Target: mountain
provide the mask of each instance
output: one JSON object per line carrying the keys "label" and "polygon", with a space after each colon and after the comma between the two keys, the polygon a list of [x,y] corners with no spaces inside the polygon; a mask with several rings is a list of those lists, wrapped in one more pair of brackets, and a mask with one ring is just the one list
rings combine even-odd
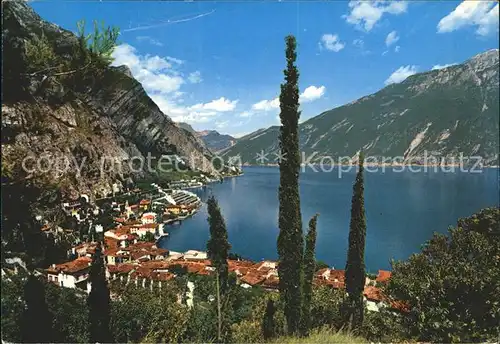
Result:
{"label": "mountain", "polygon": [[[489,164],[498,164],[499,128],[499,56],[498,48],[475,56],[464,63],[437,70],[416,74],[397,84],[392,84],[371,95],[363,97],[346,105],[327,111],[300,124],[299,129],[301,150],[309,157],[312,153],[318,152],[310,161],[320,162],[322,156],[330,156],[336,159],[343,156],[354,157],[360,149],[368,156],[387,157],[421,157],[427,151],[435,155],[446,155],[458,157],[462,152],[464,156],[480,156],[491,160]],[[278,150],[279,125],[257,131],[239,139],[236,144],[220,154],[227,156],[240,156],[243,163],[255,164],[258,152],[274,153]],[[269,158],[274,159],[274,155],[270,153]]]}
{"label": "mountain", "polygon": [[193,134],[201,139],[206,147],[208,148],[213,152],[218,152],[232,146],[236,143],[236,139],[229,135],[221,134],[215,130],[207,130],[196,132],[188,123],[180,122],[176,124],[181,128]]}
{"label": "mountain", "polygon": [[214,130],[206,130],[197,133],[198,135],[203,141],[208,148],[214,152],[218,152],[224,149],[228,148],[232,146],[236,143],[236,139],[229,135],[225,134],[221,134]]}
{"label": "mountain", "polygon": [[[88,72],[87,65],[80,66],[76,56],[84,56],[78,38],[71,32],[43,20],[23,1],[2,2],[3,22],[2,40],[3,44],[2,161],[2,183],[25,183],[36,179],[45,191],[50,184],[64,198],[74,198],[83,192],[97,197],[110,193],[114,184],[120,184],[145,177],[151,172],[147,165],[147,156],[156,157],[173,154],[182,156],[191,169],[196,169],[212,175],[219,175],[209,160],[213,155],[196,136],[178,127],[148,96],[142,86],[125,66],[115,67],[104,65],[95,72]],[[32,163],[42,156],[47,156],[45,163],[51,165],[43,174],[39,169],[26,170],[22,164],[28,157]],[[68,71],[63,69],[73,62],[77,67]],[[54,162],[62,163],[63,169]]]}

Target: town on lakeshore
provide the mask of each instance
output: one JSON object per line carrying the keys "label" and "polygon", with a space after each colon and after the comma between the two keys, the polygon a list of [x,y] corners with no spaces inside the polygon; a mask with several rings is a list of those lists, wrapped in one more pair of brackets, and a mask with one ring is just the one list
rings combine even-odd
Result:
{"label": "town on lakeshore", "polygon": [[[212,275],[215,270],[205,251],[191,250],[184,252],[176,252],[157,246],[157,241],[168,234],[169,226],[186,219],[196,213],[202,205],[201,198],[186,189],[206,187],[207,182],[220,182],[202,175],[202,179],[184,180],[168,183],[168,188],[164,188],[155,183],[130,190],[120,190],[114,185],[113,196],[96,200],[95,204],[91,205],[88,195],[82,195],[78,201],[62,203],[63,210],[76,224],[88,227],[88,233],[81,238],[75,236],[73,244],[68,253],[68,262],[53,264],[43,272],[47,281],[60,287],[76,289],[86,293],[90,293],[89,271],[95,249],[102,245],[107,278],[111,282],[126,285],[130,283],[150,290],[163,288],[161,284],[176,278],[180,274]],[[241,288],[259,287],[269,291],[277,291],[279,284],[278,270],[276,261],[265,260],[258,262],[250,261],[234,255],[228,261],[228,272],[236,274],[237,282]],[[389,300],[383,293],[380,287],[390,279],[391,271],[379,270],[377,274],[367,276],[363,293],[368,311],[378,311],[382,307],[401,312],[407,312],[406,304],[393,300]],[[314,276],[314,285],[340,289],[345,289],[345,270],[326,266],[317,270]],[[43,233],[55,235],[59,233],[71,235],[73,230],[45,223],[42,228]],[[188,297],[184,302],[189,307],[193,307],[193,299]],[[188,294],[197,286],[191,283]],[[44,221],[40,216],[37,220]]]}
{"label": "town on lakeshore", "polygon": [[500,212],[498,175],[499,157],[499,2],[487,1],[426,2],[365,0],[337,1],[177,1],[48,1],[4,0],[2,6],[2,261],[1,265],[2,343],[319,343],[492,343],[500,340]]}

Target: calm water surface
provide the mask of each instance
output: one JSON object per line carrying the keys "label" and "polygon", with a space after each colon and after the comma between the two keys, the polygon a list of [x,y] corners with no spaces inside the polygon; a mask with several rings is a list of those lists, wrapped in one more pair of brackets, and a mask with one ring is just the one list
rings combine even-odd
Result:
{"label": "calm water surface", "polygon": [[[409,171],[397,172],[388,169],[384,172],[365,173],[365,202],[367,222],[366,265],[369,272],[390,267],[390,258],[405,259],[414,252],[418,252],[422,244],[431,237],[433,232],[446,232],[449,225],[455,225],[458,218],[468,216],[482,208],[499,204],[499,169],[485,169],[480,174],[460,172],[448,173],[434,171],[414,173]],[[221,184],[213,184],[203,190],[194,190],[204,201],[211,194],[216,195],[225,218],[233,251],[252,260],[277,259],[276,242],[278,231],[278,199],[279,169],[272,167],[246,167],[243,176],[226,180]],[[355,176],[355,168],[339,177],[335,168],[332,172],[315,172],[308,170],[300,175],[301,208],[304,228],[312,215],[319,212],[316,257],[336,268],[344,268],[346,259],[352,189]],[[198,213],[181,224],[167,227],[170,235],[160,241],[160,246],[176,251],[185,251],[189,249],[206,250],[206,242],[209,237],[206,206],[203,206]]]}

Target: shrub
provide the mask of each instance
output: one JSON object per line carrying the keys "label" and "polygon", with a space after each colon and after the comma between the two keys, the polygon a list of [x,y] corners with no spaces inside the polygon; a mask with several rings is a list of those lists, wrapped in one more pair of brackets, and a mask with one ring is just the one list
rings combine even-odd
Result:
{"label": "shrub", "polygon": [[386,291],[395,299],[407,302],[412,308],[412,314],[414,321],[409,323],[413,334],[417,336],[419,340],[444,342],[457,341],[471,342],[497,340],[500,333],[500,304],[498,297],[500,293],[500,237],[496,228],[490,228],[499,224],[500,212],[498,208],[489,208],[469,218],[459,220],[458,228],[450,229],[448,235],[436,234],[422,247],[422,252],[411,256],[407,261],[393,262],[393,274]]}

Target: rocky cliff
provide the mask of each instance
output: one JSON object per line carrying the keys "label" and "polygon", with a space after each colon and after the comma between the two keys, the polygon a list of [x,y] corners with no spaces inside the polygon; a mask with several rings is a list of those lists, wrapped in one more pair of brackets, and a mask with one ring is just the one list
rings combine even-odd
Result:
{"label": "rocky cliff", "polygon": [[[24,2],[2,2],[3,24],[3,70],[2,87],[3,93],[2,116],[2,183],[20,183],[36,179],[55,187],[63,198],[73,198],[84,192],[98,197],[111,192],[113,184],[120,184],[145,177],[149,172],[146,165],[136,165],[140,158],[144,162],[149,154],[156,157],[166,154],[180,154],[192,169],[197,169],[209,174],[218,175],[209,160],[212,155],[196,137],[180,128],[167,116],[163,114],[125,67],[108,67],[91,84],[75,89],[66,87],[59,77],[50,77],[49,69],[34,73],[28,73],[27,44],[43,35],[47,39],[52,53],[62,59],[71,59],[79,41],[74,34],[42,19]],[[47,157],[36,169],[36,164],[40,157]],[[28,168],[21,164],[28,161]],[[115,166],[111,168],[111,160]]]}
{"label": "rocky cliff", "polygon": [[[499,53],[497,48],[478,55],[461,64],[442,69],[418,74],[411,76],[401,83],[389,85],[376,93],[362,98],[349,104],[327,111],[300,124],[299,129],[301,150],[314,162],[319,162],[324,155],[335,158],[355,156],[358,151],[363,150],[368,156],[394,158],[392,157],[417,158],[424,156],[425,152],[434,156],[459,157],[461,153],[465,156],[481,156],[487,164],[498,165],[499,126]],[[241,156],[242,161],[255,164],[257,153],[265,152],[272,153],[278,150],[279,126],[274,126],[267,129],[257,131],[239,139],[235,145],[221,153],[226,156]],[[276,155],[270,154],[267,163],[272,163]]]}

